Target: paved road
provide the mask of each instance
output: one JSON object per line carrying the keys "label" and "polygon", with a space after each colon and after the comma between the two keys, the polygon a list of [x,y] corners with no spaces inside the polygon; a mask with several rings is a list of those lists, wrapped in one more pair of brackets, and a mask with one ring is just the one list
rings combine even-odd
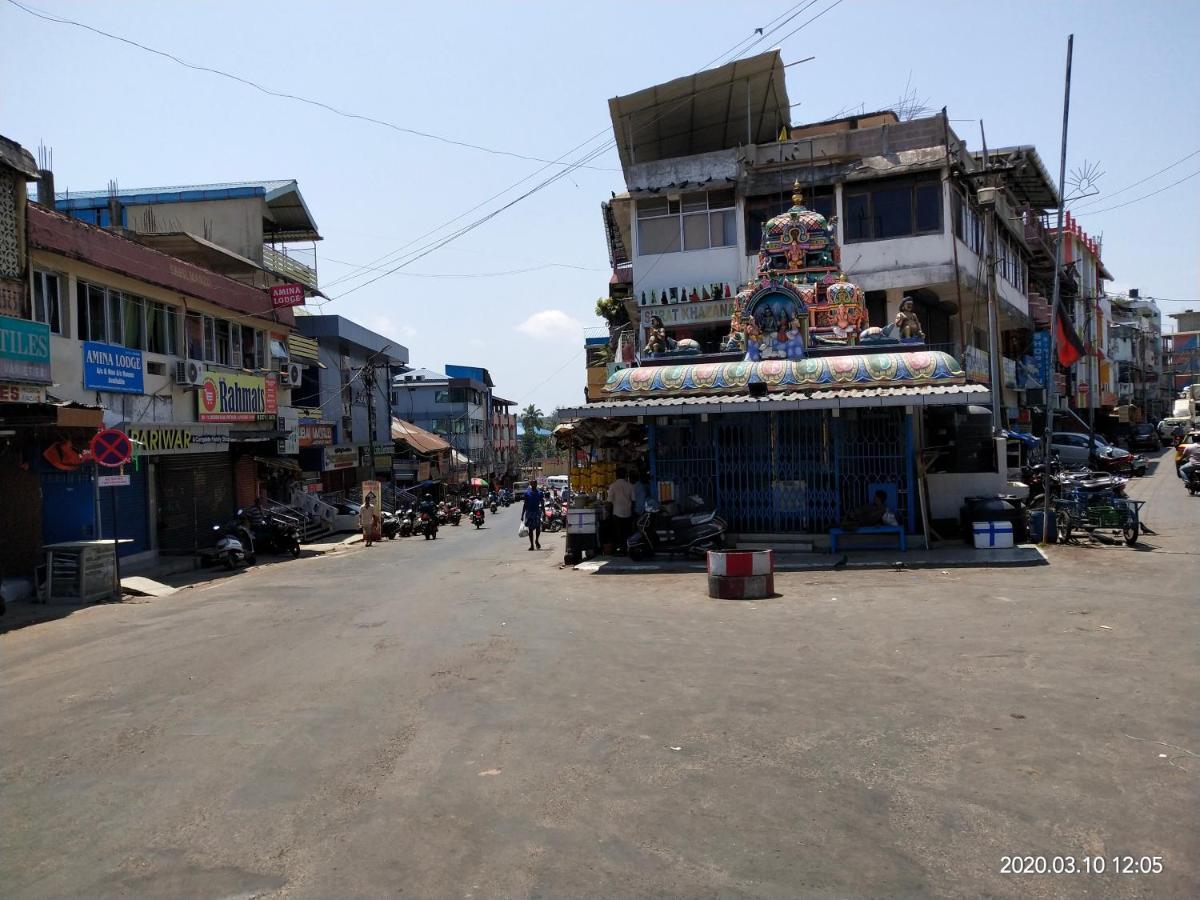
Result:
{"label": "paved road", "polygon": [[[555,552],[527,553],[516,536],[516,509],[501,512],[484,531],[447,528],[436,544],[413,540],[253,571],[159,601],[101,607],[1,636],[3,741],[0,763],[0,879],[7,897],[88,896],[947,896],[1197,896],[1199,741],[1196,711],[1200,503],[1162,471],[1134,487],[1149,499],[1147,547],[1055,547],[1052,566],[1033,569],[781,575],[782,598],[758,603],[708,601],[699,575],[601,576],[558,570]],[[1163,875],[1004,876],[1003,855],[1116,855],[1163,856]]]}

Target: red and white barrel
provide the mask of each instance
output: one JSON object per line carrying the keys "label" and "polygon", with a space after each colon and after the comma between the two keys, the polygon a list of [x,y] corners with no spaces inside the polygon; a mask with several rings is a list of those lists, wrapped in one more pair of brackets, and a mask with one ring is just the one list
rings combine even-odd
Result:
{"label": "red and white barrel", "polygon": [[762,599],[773,595],[774,550],[755,551],[707,551],[708,591],[710,597],[722,599]]}

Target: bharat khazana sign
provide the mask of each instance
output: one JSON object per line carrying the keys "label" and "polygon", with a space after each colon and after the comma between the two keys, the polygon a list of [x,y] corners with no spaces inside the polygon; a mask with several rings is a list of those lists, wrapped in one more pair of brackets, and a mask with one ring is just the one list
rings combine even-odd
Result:
{"label": "bharat khazana sign", "polygon": [[143,360],[141,351],[94,342],[83,342],[84,388],[104,391],[139,394],[144,393]]}

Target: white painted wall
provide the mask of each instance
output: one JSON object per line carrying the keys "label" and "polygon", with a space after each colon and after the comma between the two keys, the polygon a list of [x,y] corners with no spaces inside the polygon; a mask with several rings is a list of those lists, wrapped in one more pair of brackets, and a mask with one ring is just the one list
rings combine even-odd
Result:
{"label": "white painted wall", "polygon": [[668,185],[686,182],[705,182],[710,176],[712,180],[701,186],[691,184],[684,190],[719,189],[734,187],[724,179],[736,179],[739,167],[736,148],[688,156],[632,164],[626,172],[626,183],[629,190],[660,188],[669,191]]}

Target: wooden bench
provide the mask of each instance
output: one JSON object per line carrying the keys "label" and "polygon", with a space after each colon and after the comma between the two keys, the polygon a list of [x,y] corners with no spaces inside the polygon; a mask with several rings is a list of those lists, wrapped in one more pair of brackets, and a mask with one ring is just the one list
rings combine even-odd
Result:
{"label": "wooden bench", "polygon": [[[866,534],[884,534],[897,536],[901,553],[907,551],[907,537],[903,526],[897,525],[879,525],[875,526],[864,526],[852,530],[839,527],[832,528],[829,532],[830,540],[830,553],[838,552],[839,539],[845,535]],[[857,546],[851,549],[881,549],[890,548],[891,544],[871,544]]]}

